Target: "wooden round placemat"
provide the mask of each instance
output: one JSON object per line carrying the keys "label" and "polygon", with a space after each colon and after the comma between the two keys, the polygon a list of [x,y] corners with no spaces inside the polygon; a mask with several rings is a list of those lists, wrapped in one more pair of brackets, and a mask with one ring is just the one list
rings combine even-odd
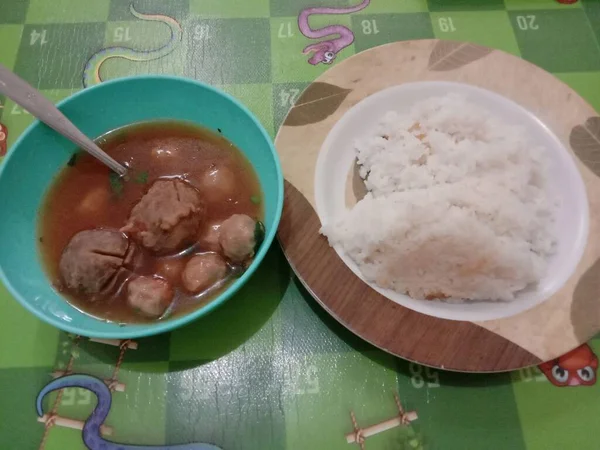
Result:
{"label": "wooden round placemat", "polygon": [[[544,70],[510,54],[468,43],[436,40],[421,40],[392,43],[360,53],[334,66],[310,85],[298,99],[280,129],[276,141],[286,180],[284,209],[279,232],[279,239],[287,258],[298,276],[318,302],[343,325],[372,344],[397,356],[442,369],[473,372],[489,372],[513,370],[556,358],[587,341],[600,330],[600,117],[576,92]],[[356,103],[380,90],[403,83],[428,80],[463,82],[499,93],[521,105],[541,119],[573,154],[586,186],[590,208],[590,227],[587,247],[575,273],[557,293],[540,305],[516,316],[492,321],[472,322],[444,320],[412,311],[380,295],[352,273],[319,233],[321,224],[315,210],[314,175],[317,157],[324,140],[335,123]],[[347,192],[352,196],[352,176],[350,172]]]}

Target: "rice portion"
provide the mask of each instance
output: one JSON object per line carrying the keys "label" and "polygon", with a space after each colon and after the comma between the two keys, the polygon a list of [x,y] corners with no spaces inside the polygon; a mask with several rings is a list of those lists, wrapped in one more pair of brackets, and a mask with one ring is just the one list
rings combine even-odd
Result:
{"label": "rice portion", "polygon": [[366,279],[382,287],[423,299],[513,300],[517,292],[539,281],[544,275],[557,241],[553,233],[557,204],[547,193],[548,159],[544,148],[533,146],[522,129],[507,124],[459,96],[450,94],[443,97],[429,99],[415,105],[408,115],[387,113],[370,135],[357,142],[355,150],[363,178],[370,193],[350,210],[322,228],[331,245],[339,245],[355,262]]}

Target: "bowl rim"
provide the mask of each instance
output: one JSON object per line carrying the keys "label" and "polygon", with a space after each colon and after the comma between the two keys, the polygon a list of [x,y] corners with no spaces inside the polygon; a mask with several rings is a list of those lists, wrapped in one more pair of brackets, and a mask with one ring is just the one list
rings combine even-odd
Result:
{"label": "bowl rim", "polygon": [[[242,288],[259,267],[274,241],[281,218],[283,208],[284,192],[283,174],[279,156],[275,148],[273,140],[253,113],[238,99],[218,88],[197,80],[180,76],[148,74],[122,77],[106,81],[81,90],[67,97],[56,104],[59,109],[89,92],[115,85],[145,80],[171,81],[190,84],[211,91],[232,103],[250,118],[268,144],[275,167],[278,188],[273,225],[267,233],[259,250],[248,269],[232,284],[228,288],[207,304],[184,315],[167,320],[158,322],[137,324],[128,324],[113,330],[92,333],[80,327],[59,319],[53,315],[43,313],[24,298],[11,283],[0,264],[0,280],[14,299],[41,320],[63,331],[89,337],[111,339],[130,339],[156,335],[174,330],[210,313],[227,301]],[[37,127],[43,125],[39,118],[35,120],[24,130],[14,143],[0,166],[0,178],[4,175],[15,152],[30,133]],[[71,308],[77,309],[65,300]],[[62,296],[53,288],[57,296]]]}

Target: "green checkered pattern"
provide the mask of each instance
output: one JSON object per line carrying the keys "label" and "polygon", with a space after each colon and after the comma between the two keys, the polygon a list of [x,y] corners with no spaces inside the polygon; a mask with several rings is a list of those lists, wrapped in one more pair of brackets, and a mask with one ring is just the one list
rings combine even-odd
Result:
{"label": "green checkered pattern", "polygon": [[[355,337],[324,312],[294,278],[277,245],[243,292],[208,317],[168,335],[139,340],[138,350],[127,350],[117,378],[127,388],[113,394],[113,405],[106,424],[114,429],[110,439],[124,443],[157,444],[197,441],[214,443],[225,449],[349,449],[343,434],[353,431],[349,411],[354,410],[359,425],[367,426],[396,415],[393,393],[398,391],[406,409],[417,410],[420,418],[409,427],[394,429],[367,439],[366,449],[490,449],[499,450],[600,449],[596,428],[600,415],[600,388],[555,389],[537,369],[489,376],[466,375],[437,371],[394,358]],[[103,79],[141,73],[178,74],[216,84],[246,103],[273,136],[296,97],[328,66],[310,66],[301,51],[310,41],[301,35],[295,21],[300,10],[309,6],[348,6],[360,0],[133,0],[137,11],[174,16],[184,28],[183,42],[166,58],[144,63],[111,58],[101,69]],[[581,1],[573,5],[561,5],[553,0],[373,0],[369,8],[352,15],[312,17],[311,25],[344,24],[353,30],[357,40],[337,57],[337,62],[367,48],[398,40],[430,38],[465,40],[497,48],[522,57],[555,74],[600,110],[600,0]],[[129,12],[129,0],[0,0],[0,61],[57,101],[82,88],[82,71],[87,58],[103,47],[116,45],[155,50],[168,40],[169,30],[161,23],[136,20]],[[0,449],[38,449],[45,429],[36,419],[33,403],[38,390],[50,380],[50,372],[64,369],[72,355],[74,371],[111,378],[120,349],[82,339],[75,349],[72,338],[43,324],[28,313],[0,285]],[[57,410],[59,415],[84,421],[97,401],[87,391],[65,390]],[[9,147],[32,120],[30,114],[0,96],[1,120],[9,129]],[[80,431],[53,426],[44,445],[47,450],[84,449]],[[600,339],[590,344],[599,353]]]}

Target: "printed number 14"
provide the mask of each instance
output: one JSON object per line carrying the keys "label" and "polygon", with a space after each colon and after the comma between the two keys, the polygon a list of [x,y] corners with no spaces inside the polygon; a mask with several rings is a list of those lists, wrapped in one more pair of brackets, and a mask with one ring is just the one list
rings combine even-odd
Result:
{"label": "printed number 14", "polygon": [[47,43],[48,43],[47,36],[47,30],[43,29],[41,33],[34,29],[31,33],[30,36],[30,40],[29,45],[32,46],[36,44],[37,42],[41,46],[42,46]]}

